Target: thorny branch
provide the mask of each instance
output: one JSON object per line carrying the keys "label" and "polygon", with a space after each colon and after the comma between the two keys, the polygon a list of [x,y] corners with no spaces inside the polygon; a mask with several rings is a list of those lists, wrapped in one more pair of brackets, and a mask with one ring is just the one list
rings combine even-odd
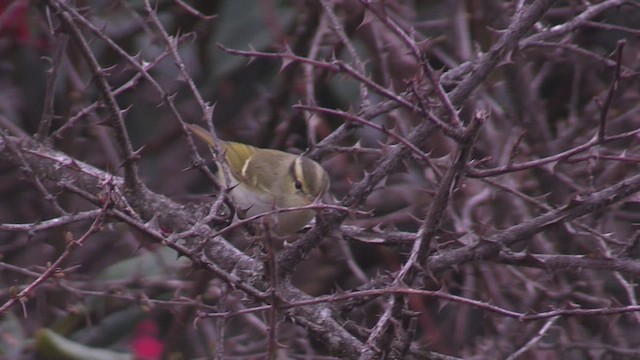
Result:
{"label": "thorny branch", "polygon": [[[640,275],[636,202],[640,191],[639,156],[638,30],[625,19],[640,12],[635,1],[610,0],[592,4],[536,0],[527,2],[419,3],[322,0],[297,4],[261,3],[259,15],[228,2],[215,9],[181,1],[138,5],[121,2],[108,17],[66,1],[46,0],[43,11],[24,14],[47,31],[42,35],[51,47],[38,47],[17,35],[0,46],[30,46],[50,58],[42,88],[42,106],[35,118],[20,98],[23,86],[11,76],[0,84],[0,102],[0,246],[2,275],[7,274],[0,313],[8,313],[21,304],[23,315],[50,327],[46,319],[65,320],[55,306],[73,307],[78,299],[97,297],[117,301],[120,307],[146,309],[154,320],[170,315],[159,357],[179,353],[186,358],[264,357],[409,358],[446,358],[450,355],[513,358],[544,351],[590,357],[593,351],[637,355],[639,312],[634,282]],[[304,155],[321,162],[331,177],[334,198],[302,207],[318,212],[315,220],[299,233],[280,240],[266,228],[256,232],[265,216],[301,209],[285,208],[243,219],[230,219],[233,207],[210,164],[222,158],[220,149],[201,155],[185,124],[204,122],[216,137],[256,144],[272,135],[282,147],[311,147]],[[188,261],[161,260],[162,276],[132,270],[116,281],[97,277],[111,264],[122,266],[168,250]],[[243,26],[243,36],[261,34],[238,44],[224,35],[239,18],[252,20]],[[21,61],[1,57],[0,69],[23,69]],[[7,9],[17,20],[28,2],[16,2]],[[206,193],[213,184],[218,196],[194,199],[193,193]],[[455,15],[431,19],[428,14],[446,14],[440,6],[455,10]],[[561,335],[553,345],[542,340],[552,330]],[[270,36],[259,19],[277,32],[266,46],[262,39]],[[12,26],[0,13],[0,36]],[[56,305],[35,293],[60,295]],[[115,176],[109,162],[123,167],[124,177]],[[242,57],[250,60],[246,67],[232,63]],[[611,324],[612,315],[631,320]],[[258,87],[285,91],[257,92]],[[244,331],[239,341],[233,329]]]}

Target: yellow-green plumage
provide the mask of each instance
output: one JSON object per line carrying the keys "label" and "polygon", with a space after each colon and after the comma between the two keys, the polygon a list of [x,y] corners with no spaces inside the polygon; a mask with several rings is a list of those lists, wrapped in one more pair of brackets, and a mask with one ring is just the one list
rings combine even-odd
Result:
{"label": "yellow-green plumage", "polygon": [[[235,142],[220,141],[220,145],[230,172],[231,182],[227,183],[224,175],[220,170],[218,176],[224,186],[232,188],[230,193],[239,210],[239,214],[243,217],[248,217],[263,213],[277,208],[287,208],[308,205],[328,190],[329,186],[329,178],[325,170],[316,162],[307,158],[272,149],[263,149]],[[297,210],[277,214],[271,218],[273,228],[277,234],[282,235],[295,232],[305,226],[315,214],[312,210]],[[212,135],[204,129],[194,124],[187,124],[191,132],[210,146],[214,146],[215,141]]]}

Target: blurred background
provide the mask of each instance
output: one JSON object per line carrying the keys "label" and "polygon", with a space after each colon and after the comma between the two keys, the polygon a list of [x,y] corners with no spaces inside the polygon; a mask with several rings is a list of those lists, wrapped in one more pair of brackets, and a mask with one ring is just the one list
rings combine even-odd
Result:
{"label": "blurred background", "polygon": [[[177,47],[183,65],[205,102],[214,105],[213,122],[219,138],[296,153],[321,150],[319,159],[331,177],[331,194],[339,201],[399,142],[370,126],[354,126],[339,143],[320,143],[345,123],[345,118],[295,109],[303,103],[358,114],[391,100],[345,71],[330,67],[336,59],[363,73],[375,84],[426,108],[441,106],[406,42],[359,0],[328,1],[338,27],[320,1],[229,0],[225,1],[160,1],[152,3],[153,12]],[[39,141],[78,160],[121,177],[122,164],[96,83],[79,50],[53,8],[63,3],[79,15],[72,18],[87,40],[125,114],[126,127],[135,150],[140,149],[140,176],[151,190],[193,208],[212,202],[214,189],[210,181],[192,166],[194,158],[165,93],[186,122],[206,124],[201,106],[148,15],[144,1],[56,1],[0,0],[0,128],[6,136],[33,136],[47,115],[52,119],[46,138]],[[196,311],[224,312],[252,305],[241,292],[191,266],[190,262],[122,223],[110,222],[64,262],[64,281],[49,280],[38,287],[29,299],[0,316],[0,358],[13,359],[74,357],[71,344],[84,346],[78,356],[93,357],[100,348],[112,356],[158,359],[211,358],[218,348],[230,359],[264,359],[266,317],[261,312],[222,320],[196,319]],[[553,156],[588,142],[597,131],[605,104],[609,136],[639,129],[640,5],[635,1],[558,1],[460,108],[460,118],[467,123],[476,109],[490,112],[471,155],[478,171]],[[399,270],[405,260],[441,177],[458,145],[439,131],[422,148],[432,165],[414,157],[386,177],[358,208],[370,214],[353,215],[345,222],[358,236],[339,231],[324,239],[294,274],[293,283],[312,297],[372,285],[378,276]],[[500,175],[462,178],[457,184],[431,253],[439,254],[468,243],[470,233],[483,238],[638,173],[639,137],[633,134],[546,165]],[[471,262],[422,280],[421,286],[523,312],[569,307],[588,308],[636,304],[635,275],[595,269],[542,269],[495,260]],[[35,224],[61,216],[60,208],[71,214],[91,210],[96,206],[48,181],[38,186],[25,169],[0,159],[0,297],[3,303],[50,265],[65,248],[69,232],[79,236],[92,222],[88,220],[40,231],[10,230],[8,224]],[[494,45],[523,1],[399,1],[372,2],[372,8],[390,17],[409,37],[439,75],[445,73],[444,90],[453,91],[466,73],[452,75]],[[408,302],[417,322],[413,345],[444,354],[469,358],[506,358],[535,335],[544,322],[519,322],[467,306],[415,296]],[[633,259],[637,256],[638,204],[631,201],[552,229],[511,250],[541,254]],[[558,319],[542,341],[522,356],[528,359],[640,358],[640,314]],[[330,358],[331,354],[294,323],[284,322],[279,326],[282,358]],[[405,138],[426,118],[396,105],[367,119]],[[367,331],[376,322],[384,303],[371,301],[342,315]],[[228,237],[235,246],[259,258],[254,240],[242,228]],[[612,101],[605,100],[615,74],[620,41],[624,41],[619,81]],[[548,30],[573,23],[590,10],[595,15],[554,37]],[[144,79],[125,57],[146,65],[156,84]],[[385,234],[396,234],[406,240],[384,241]],[[423,100],[411,94],[427,87]],[[290,53],[317,63],[286,58]],[[244,57],[224,48],[250,52]],[[127,54],[118,53],[106,37]]]}

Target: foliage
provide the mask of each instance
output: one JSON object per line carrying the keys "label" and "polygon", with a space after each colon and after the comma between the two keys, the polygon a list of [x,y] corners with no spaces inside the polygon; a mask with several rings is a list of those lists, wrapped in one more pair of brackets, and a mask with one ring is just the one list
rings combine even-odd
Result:
{"label": "foliage", "polygon": [[[640,358],[640,308],[634,282],[640,277],[638,215],[640,124],[638,70],[640,66],[640,5],[636,0],[426,1],[305,0],[283,1],[117,1],[0,1],[0,232],[1,330],[0,357],[12,359],[27,357],[73,358],[99,356],[155,358],[390,358]],[[218,137],[263,147],[301,153],[320,162],[331,176],[332,198],[315,205],[317,218],[297,235],[278,238],[262,222],[233,219],[233,205],[216,186],[212,152],[193,140],[184,124],[212,125]]]}

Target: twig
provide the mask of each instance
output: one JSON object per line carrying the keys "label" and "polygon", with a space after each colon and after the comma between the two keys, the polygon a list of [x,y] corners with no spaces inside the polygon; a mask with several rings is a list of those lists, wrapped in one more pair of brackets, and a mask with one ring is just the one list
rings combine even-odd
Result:
{"label": "twig", "polygon": [[42,142],[47,136],[50,130],[54,115],[54,103],[56,91],[56,84],[58,73],[61,63],[62,57],[66,50],[68,39],[65,34],[59,34],[57,38],[56,45],[50,68],[47,72],[47,85],[45,95],[43,113],[35,139]]}
{"label": "twig", "polygon": [[36,279],[33,282],[18,293],[14,295],[1,306],[0,307],[0,314],[5,312],[18,302],[25,302],[35,289],[51,277],[55,276],[60,270],[62,264],[71,254],[76,248],[83,245],[83,244],[90,236],[99,231],[100,226],[104,220],[105,212],[110,205],[109,203],[105,203],[102,209],[89,228],[81,237],[76,240],[73,237],[72,233],[67,233],[66,246],[64,252]]}
{"label": "twig", "polygon": [[615,70],[614,77],[610,84],[605,100],[601,108],[600,120],[600,124],[598,132],[598,140],[601,142],[606,139],[606,133],[607,115],[611,105],[614,95],[618,88],[620,80],[621,67],[623,50],[626,43],[627,42],[623,40],[619,40],[615,51],[616,55],[616,65]]}
{"label": "twig", "polygon": [[487,53],[483,54],[473,66],[473,72],[458,85],[449,95],[453,106],[459,106],[471,93],[496,67],[500,61],[506,57],[510,51],[514,50],[518,46],[518,42],[524,37],[529,30],[544,14],[553,4],[556,0],[537,0],[527,7],[518,10],[512,22],[507,29],[503,32],[503,36],[495,43]]}
{"label": "twig", "polygon": [[[29,162],[25,159],[25,155],[20,147],[9,139],[4,130],[0,129],[0,138],[3,139],[9,151],[18,159],[21,170],[26,174],[28,178],[32,180],[36,187],[42,194],[45,200],[49,202],[58,213],[64,215],[68,214],[66,210],[64,210],[58,202],[56,196],[52,195],[45,185],[40,177]],[[24,141],[30,141],[32,140],[24,138]]]}
{"label": "twig", "polygon": [[555,26],[546,31],[533,35],[523,41],[521,44],[522,49],[526,49],[530,42],[549,40],[548,39],[561,36],[570,33],[586,23],[591,19],[612,8],[618,7],[631,1],[627,0],[608,0],[603,2],[589,6],[580,14],[574,17],[571,21],[561,24]]}
{"label": "twig", "polygon": [[85,221],[90,219],[94,219],[102,210],[90,210],[76,214],[65,215],[60,217],[42,221],[33,223],[21,224],[7,224],[9,223],[0,224],[0,231],[19,232],[25,232],[30,234],[34,234],[41,231],[52,229],[62,226],[77,222]]}
{"label": "twig", "polygon": [[560,153],[539,159],[516,164],[509,164],[493,169],[476,169],[471,167],[467,169],[467,176],[475,178],[491,177],[517,171],[525,170],[543,166],[552,163],[562,161],[569,161],[571,157],[599,145],[635,136],[640,133],[640,129],[636,129],[631,131],[605,137],[602,141],[598,139],[598,134],[595,134],[593,138],[585,143]]}
{"label": "twig", "polygon": [[196,9],[182,0],[174,0],[178,5],[188,13],[200,19],[205,21],[209,21],[214,19],[217,18],[217,15],[206,15]]}
{"label": "twig", "polygon": [[[469,158],[476,137],[481,125],[489,117],[486,113],[477,112],[467,131],[467,141],[461,144],[453,162],[441,180],[438,189],[418,232],[417,238],[413,245],[411,253],[409,257],[395,277],[393,285],[397,286],[403,283],[412,284],[417,273],[417,269],[423,264],[430,249],[431,242],[439,228],[452,191],[457,178],[461,176]],[[373,359],[379,353],[380,343],[394,314],[399,312],[403,303],[398,297],[392,297],[387,308],[376,324],[365,344],[365,350],[359,359]]]}
{"label": "twig", "polygon": [[359,1],[370,11],[377,16],[379,20],[391,30],[408,46],[416,60],[421,66],[429,81],[434,89],[444,108],[447,115],[447,119],[451,122],[453,126],[458,128],[463,125],[458,116],[458,113],[445,91],[431,66],[428,61],[417,47],[415,39],[411,38],[402,28],[385,13],[377,10],[368,2],[363,0]]}
{"label": "twig", "polygon": [[[333,3],[328,0],[320,0],[321,3],[327,15],[331,22],[333,31],[334,31],[344,46],[346,47],[355,66],[355,70],[359,72],[363,77],[366,76],[365,67],[352,43],[348,38],[340,22],[333,9]],[[359,97],[363,103],[363,104],[369,101],[369,97],[367,89],[364,82],[360,82],[359,85],[360,93]]]}
{"label": "twig", "polygon": [[620,201],[640,191],[640,174],[632,177],[625,179],[614,185],[584,197],[574,199],[568,204],[558,209],[550,211],[528,221],[523,222],[508,229],[499,232],[490,237],[479,242],[469,245],[438,255],[430,257],[427,263],[430,271],[435,275],[455,264],[460,265],[469,261],[488,258],[498,254],[501,249],[531,238],[534,235],[540,233],[553,226],[578,218],[595,210],[603,208]]}
{"label": "twig", "polygon": [[106,78],[106,71],[101,68],[90,47],[80,30],[74,22],[70,14],[62,9],[62,3],[55,0],[47,0],[48,5],[58,12],[58,17],[68,30],[75,42],[93,74],[96,85],[99,90],[109,112],[109,117],[110,123],[115,131],[118,147],[125,172],[125,185],[127,189],[133,192],[141,191],[144,186],[138,175],[138,171],[136,161],[139,155],[134,151],[124,123],[123,112],[119,107],[114,95]]}
{"label": "twig", "polygon": [[557,321],[558,317],[553,317],[548,320],[537,333],[536,335],[529,340],[526,344],[510,355],[505,360],[514,360],[521,356],[527,351],[533,347],[547,332],[556,321]]}

